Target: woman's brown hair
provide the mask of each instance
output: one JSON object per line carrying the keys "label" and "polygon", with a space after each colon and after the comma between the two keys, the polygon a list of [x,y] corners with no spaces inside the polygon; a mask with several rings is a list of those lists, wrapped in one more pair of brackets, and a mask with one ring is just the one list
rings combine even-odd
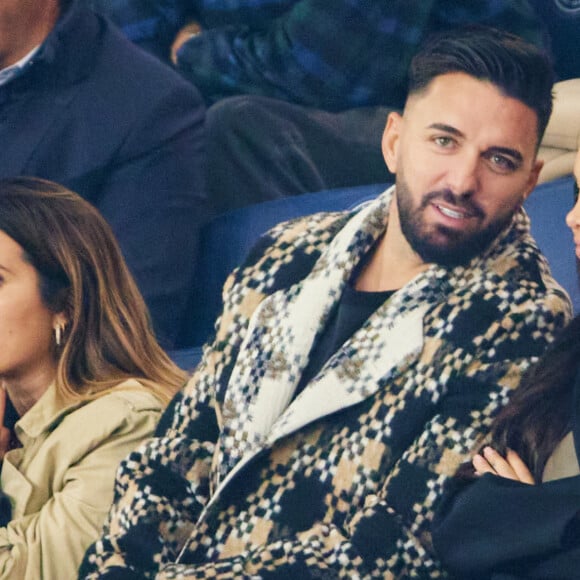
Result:
{"label": "woman's brown hair", "polygon": [[54,312],[63,312],[67,320],[60,346],[57,350],[58,359],[56,385],[61,393],[70,398],[92,398],[106,392],[122,381],[131,378],[136,379],[166,404],[183,382],[186,376],[169,358],[155,339],[145,303],[130,273],[110,227],[94,207],[78,195],[55,183],[35,178],[20,177],[0,180],[0,229],[22,246],[28,260],[39,273],[42,300]]}
{"label": "woman's brown hair", "polygon": [[[514,450],[529,468],[536,482],[541,481],[545,466],[550,456],[564,436],[570,431],[577,401],[575,397],[575,382],[580,371],[580,316],[576,316],[566,327],[537,363],[531,367],[524,376],[519,387],[515,390],[508,403],[493,421],[487,443],[504,456],[509,448]],[[476,475],[471,461],[461,465],[456,475],[459,480],[470,480]]]}
{"label": "woman's brown hair", "polygon": [[576,316],[564,330],[535,366],[531,367],[524,377],[521,384],[515,391],[508,404],[500,413],[492,425],[491,445],[503,454],[509,448],[517,452],[529,468],[536,481],[541,481],[546,462],[558,444],[570,429],[575,406],[575,396],[574,389],[577,372],[580,368],[580,316]]}

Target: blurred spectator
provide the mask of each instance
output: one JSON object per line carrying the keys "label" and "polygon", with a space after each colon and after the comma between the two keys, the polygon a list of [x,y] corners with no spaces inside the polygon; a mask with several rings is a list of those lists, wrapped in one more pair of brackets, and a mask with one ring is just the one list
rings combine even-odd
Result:
{"label": "blurred spectator", "polygon": [[[132,40],[168,60],[171,50],[187,40],[179,52],[178,65],[183,74],[195,83],[209,103],[221,101],[209,111],[207,134],[209,143],[208,188],[219,211],[256,202],[307,192],[390,180],[377,148],[388,111],[399,108],[405,93],[405,71],[419,41],[430,32],[476,21],[509,30],[535,42],[547,42],[547,35],[538,22],[537,15],[549,31],[559,80],[580,75],[580,53],[579,46],[580,0],[476,0],[468,3],[457,0],[391,2],[339,0],[331,4],[318,0],[91,0],[98,9],[109,14]],[[223,101],[230,95],[261,95],[267,99],[244,97]]]}
{"label": "blurred spectator", "polygon": [[[321,0],[301,0],[265,33],[234,35],[233,28],[198,35],[189,40],[179,51],[178,65],[183,74],[198,85],[209,102],[236,92],[247,95],[221,100],[209,109],[207,121],[208,155],[208,191],[217,210],[222,211],[256,202],[314,191],[391,181],[392,177],[386,170],[378,148],[388,112],[401,108],[406,91],[406,71],[420,41],[431,33],[475,22],[488,24],[514,32],[537,44],[543,43],[544,33],[528,3],[520,0],[478,0],[468,3],[451,0],[424,2],[339,2],[330,9]],[[221,58],[221,51],[231,37],[232,59]]]}
{"label": "blurred spectator", "polygon": [[207,122],[208,156],[207,177],[209,194],[218,211],[301,193],[392,180],[381,159],[379,143],[389,110],[401,108],[406,94],[406,70],[420,42],[431,32],[477,22],[507,29],[537,43],[542,42],[544,32],[527,0],[474,0],[468,3],[461,0],[352,1],[348,0],[265,0],[253,2],[246,0],[94,0],[124,28],[125,33],[141,44],[157,41],[155,51],[167,57],[178,27],[193,19],[202,28],[200,33],[180,35],[181,48],[177,52],[177,68],[199,88],[208,104],[219,102],[209,110]]}
{"label": "blurred spectator", "polygon": [[[461,0],[414,0],[385,2],[381,0],[338,0],[330,4],[324,0],[145,0],[90,0],[94,5],[111,16],[134,42],[153,47],[167,59],[178,30],[186,24],[186,33],[181,39],[182,46],[178,52],[177,65],[181,72],[195,84],[207,101],[211,103],[232,95],[255,94],[330,111],[373,105],[402,106],[406,91],[406,74],[411,58],[423,38],[432,31],[450,28],[461,24],[479,22],[511,29],[533,40],[538,40],[538,24],[528,0],[477,0],[467,3]],[[194,20],[201,28],[201,33],[187,36],[188,25]]]}
{"label": "blurred spectator", "polygon": [[558,79],[563,80],[580,77],[580,0],[531,0],[532,5],[549,31],[551,49],[554,56],[555,66]]}
{"label": "blurred spectator", "polygon": [[207,214],[207,199],[203,183],[203,135],[204,107],[198,91],[167,66],[133,46],[112,25],[86,8],[81,0],[5,0],[0,5],[0,139],[3,145],[0,161],[0,176],[31,175],[59,182],[76,191],[96,206],[110,223],[151,312],[155,328],[165,347],[172,347],[194,274],[198,231]]}
{"label": "blurred spectator", "polygon": [[202,20],[205,28],[216,28],[226,25],[235,25],[261,27],[268,25],[271,19],[280,15],[299,0],[225,0],[209,1],[203,0],[84,0],[97,11],[106,15],[121,28],[124,34],[137,45],[168,61],[170,57],[171,47],[182,28],[187,28],[192,18]]}

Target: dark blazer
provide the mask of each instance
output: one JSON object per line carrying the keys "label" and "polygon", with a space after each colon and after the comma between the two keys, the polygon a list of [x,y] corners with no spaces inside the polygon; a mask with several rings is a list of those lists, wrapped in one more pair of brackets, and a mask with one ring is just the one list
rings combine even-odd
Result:
{"label": "dark blazer", "polygon": [[80,194],[99,208],[114,230],[129,265],[150,308],[156,329],[168,347],[173,345],[194,273],[199,228],[207,213],[207,201],[202,176],[204,148],[203,127],[205,111],[197,90],[168,67],[131,44],[110,24],[74,0],[64,11],[58,23],[37,54],[17,78],[0,88],[0,177],[31,175],[59,182]]}

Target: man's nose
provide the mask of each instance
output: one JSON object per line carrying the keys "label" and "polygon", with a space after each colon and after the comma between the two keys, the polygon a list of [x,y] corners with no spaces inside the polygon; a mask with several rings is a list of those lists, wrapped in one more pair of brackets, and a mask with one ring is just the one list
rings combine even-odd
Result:
{"label": "man's nose", "polygon": [[457,196],[468,197],[472,195],[478,190],[479,182],[479,155],[473,152],[466,152],[458,156],[455,156],[447,172],[447,187]]}

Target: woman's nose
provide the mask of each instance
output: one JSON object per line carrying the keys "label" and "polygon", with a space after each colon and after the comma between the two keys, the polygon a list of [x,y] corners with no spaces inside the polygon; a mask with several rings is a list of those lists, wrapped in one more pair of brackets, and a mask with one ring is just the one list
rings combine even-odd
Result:
{"label": "woman's nose", "polygon": [[576,201],[574,206],[568,213],[566,217],[566,223],[569,228],[574,229],[578,228],[580,225],[580,199],[576,198]]}

